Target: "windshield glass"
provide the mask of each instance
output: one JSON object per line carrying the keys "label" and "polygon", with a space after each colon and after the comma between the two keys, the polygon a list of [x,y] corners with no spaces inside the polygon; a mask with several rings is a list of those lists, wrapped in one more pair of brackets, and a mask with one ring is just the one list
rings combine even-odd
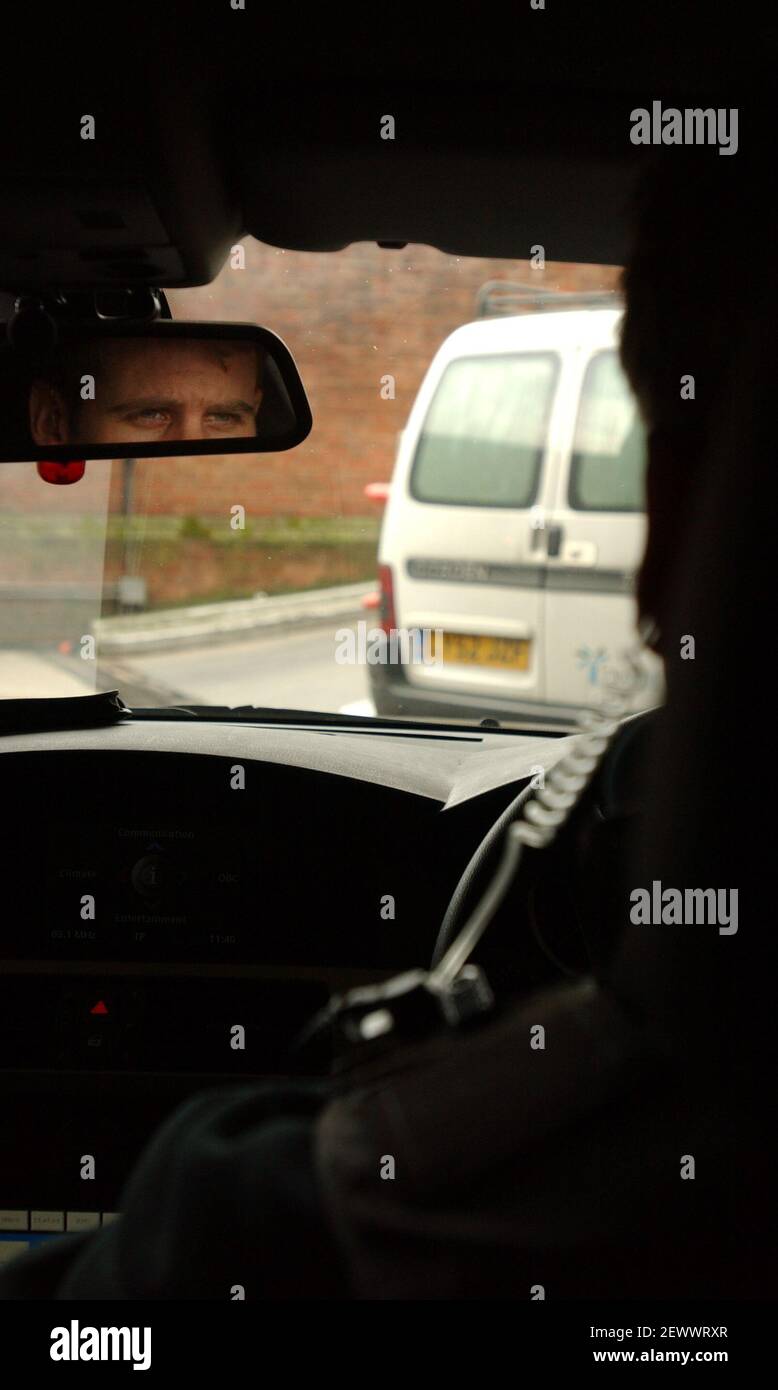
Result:
{"label": "windshield glass", "polygon": [[[167,293],[174,319],[258,322],[282,336],[297,361],[313,412],[313,431],[301,446],[282,453],[87,462],[84,477],[68,486],[51,486],[33,463],[0,464],[0,698],[48,697],[117,689],[130,706],[247,705],[466,723],[496,717],[502,727],[570,726],[575,708],[591,699],[592,669],[600,674],[634,628],[633,581],[642,546],[643,436],[616,356],[620,268],[457,258],[421,245],[392,250],[365,243],[327,254],[283,251],[245,238],[212,285]],[[491,301],[478,291],[493,282],[524,286],[518,297]],[[448,335],[471,323],[481,336],[449,352]],[[590,621],[581,628],[581,591],[591,579]],[[430,641],[388,643],[390,632],[425,634]],[[572,568],[574,609],[560,601]],[[530,325],[553,318],[559,325],[537,337]],[[542,310],[525,293],[528,284],[545,294]],[[582,665],[582,649],[603,657]]]}

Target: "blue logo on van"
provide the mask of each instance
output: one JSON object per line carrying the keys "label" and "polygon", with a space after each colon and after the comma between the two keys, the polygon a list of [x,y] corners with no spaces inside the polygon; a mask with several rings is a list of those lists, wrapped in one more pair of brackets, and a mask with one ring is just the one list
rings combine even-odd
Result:
{"label": "blue logo on van", "polygon": [[579,649],[577,653],[579,667],[586,671],[589,683],[593,685],[598,684],[601,667],[607,659],[607,650],[600,648],[595,651],[586,646]]}

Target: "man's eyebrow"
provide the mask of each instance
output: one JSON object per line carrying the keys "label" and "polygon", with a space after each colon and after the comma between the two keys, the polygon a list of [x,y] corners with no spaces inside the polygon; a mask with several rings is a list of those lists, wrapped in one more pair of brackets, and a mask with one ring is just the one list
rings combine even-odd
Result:
{"label": "man's eyebrow", "polygon": [[256,405],[240,399],[223,402],[214,402],[205,409],[220,411],[234,410],[246,412],[254,414],[257,409]]}
{"label": "man's eyebrow", "polygon": [[181,402],[175,398],[167,398],[147,396],[146,397],[132,398],[120,402],[107,408],[106,413],[110,415],[117,415],[129,410],[143,408],[167,409],[179,406]]}
{"label": "man's eyebrow", "polygon": [[[172,409],[180,407],[183,403],[179,398],[171,397],[167,398],[149,397],[132,398],[106,408],[106,414],[113,416],[122,414],[127,411],[141,409]],[[207,411],[233,411],[254,414],[258,408],[255,404],[239,399],[234,399],[227,401],[210,402],[203,408]]]}

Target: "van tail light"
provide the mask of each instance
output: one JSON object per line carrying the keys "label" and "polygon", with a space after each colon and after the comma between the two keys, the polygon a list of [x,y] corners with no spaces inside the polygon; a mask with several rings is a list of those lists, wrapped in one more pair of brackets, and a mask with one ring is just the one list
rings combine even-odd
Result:
{"label": "van tail light", "polygon": [[386,482],[377,482],[367,484],[364,488],[364,493],[365,497],[371,500],[383,503],[387,502],[390,494],[390,483]]}
{"label": "van tail light", "polygon": [[388,634],[391,630],[396,629],[395,605],[393,583],[393,575],[391,567],[386,565],[378,565],[378,575],[380,598],[379,608],[381,629]]}

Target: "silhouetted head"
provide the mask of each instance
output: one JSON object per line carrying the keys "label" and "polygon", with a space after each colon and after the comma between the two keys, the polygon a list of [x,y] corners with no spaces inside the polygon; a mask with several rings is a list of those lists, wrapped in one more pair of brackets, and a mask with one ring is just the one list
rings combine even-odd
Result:
{"label": "silhouetted head", "polygon": [[621,359],[640,406],[648,434],[646,489],[648,528],[646,549],[638,580],[638,604],[641,617],[654,623],[655,633],[650,643],[667,656],[680,634],[670,630],[672,586],[697,502],[701,468],[708,452],[721,392],[726,390],[732,360],[759,291],[758,250],[749,242],[765,224],[759,211],[760,181],[747,141],[735,156],[723,157],[707,147],[668,147],[650,158],[637,190],[633,247],[624,275],[626,310],[622,328]]}

